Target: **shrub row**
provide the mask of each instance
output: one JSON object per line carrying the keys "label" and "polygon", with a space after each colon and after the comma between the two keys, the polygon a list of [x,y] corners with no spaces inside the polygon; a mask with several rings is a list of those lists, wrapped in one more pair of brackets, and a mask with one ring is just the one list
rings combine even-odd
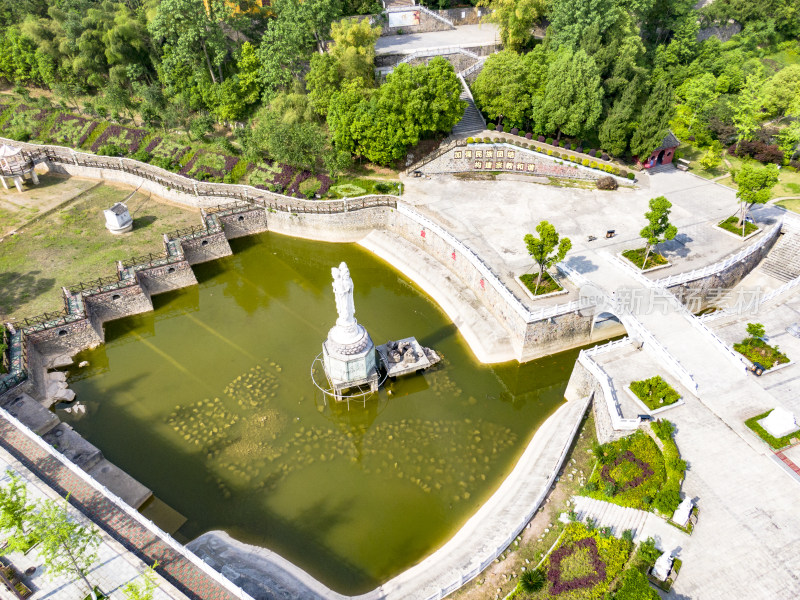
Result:
{"label": "shrub row", "polygon": [[729,154],[743,158],[753,158],[758,161],[764,163],[773,163],[780,166],[783,162],[784,158],[784,152],[776,145],[772,145],[757,141],[740,140],[737,144],[731,145],[728,149]]}

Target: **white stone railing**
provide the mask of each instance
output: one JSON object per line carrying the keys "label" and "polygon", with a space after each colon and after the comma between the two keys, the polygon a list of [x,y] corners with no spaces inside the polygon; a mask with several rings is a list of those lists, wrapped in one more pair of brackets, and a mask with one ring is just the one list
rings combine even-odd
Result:
{"label": "white stone railing", "polygon": [[419,10],[424,13],[451,27],[451,28],[455,28],[454,22],[421,5],[418,5],[413,7],[415,10]]}
{"label": "white stone railing", "polygon": [[[486,57],[480,57],[478,61],[474,64],[468,67],[459,73],[462,78],[465,78],[475,72],[483,68],[486,61]],[[470,94],[471,97],[471,91]]]}
{"label": "white stone railing", "polygon": [[633,419],[627,419],[623,417],[619,402],[611,380],[607,373],[591,358],[591,354],[586,350],[582,350],[579,354],[578,360],[590,373],[598,382],[603,393],[606,405],[612,424],[613,429],[618,430],[632,430],[637,429],[641,422],[639,418]]}
{"label": "white stone railing", "polygon": [[782,226],[782,221],[779,221],[771,230],[763,235],[753,244],[728,258],[708,266],[685,273],[673,275],[653,281],[658,287],[669,287],[703,278],[720,272],[745,259],[758,250],[775,239],[780,234]]}
{"label": "white stone railing", "polygon": [[436,56],[442,56],[452,54],[462,54],[480,61],[482,57],[476,53],[459,46],[449,46],[447,47],[439,47],[423,49],[419,49],[407,55],[396,64],[402,64],[418,58],[424,58]]}
{"label": "white stone railing", "polygon": [[244,600],[255,600],[251,596],[220,573],[207,564],[197,556],[120,498],[56,450],[28,427],[4,409],[0,409],[2,413],[2,418],[9,422],[33,443],[44,451],[83,482],[99,493],[138,524],[155,536],[172,550],[177,553],[235,597]]}

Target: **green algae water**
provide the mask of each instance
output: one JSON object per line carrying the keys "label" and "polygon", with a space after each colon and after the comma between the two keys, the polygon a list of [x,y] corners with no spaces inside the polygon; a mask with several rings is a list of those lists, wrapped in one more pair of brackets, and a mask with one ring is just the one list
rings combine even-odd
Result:
{"label": "green algae water", "polygon": [[[265,234],[232,241],[234,256],[194,267],[200,286],[154,297],[155,312],[106,324],[106,345],[77,357],[90,365],[70,373],[70,384],[88,411],[82,416],[59,414],[112,460],[188,519],[175,536],[186,542],[209,530],[222,529],[243,542],[271,548],[341,593],[365,593],[415,563],[448,539],[501,484],[537,428],[560,404],[578,350],[522,365],[483,366],[477,362],[446,315],[420,290],[394,269],[356,245],[319,243]],[[391,383],[365,405],[328,404],[309,379],[311,365],[336,318],[330,268],[346,260],[354,280],[356,316],[377,343],[413,336],[445,358],[430,371]]]}

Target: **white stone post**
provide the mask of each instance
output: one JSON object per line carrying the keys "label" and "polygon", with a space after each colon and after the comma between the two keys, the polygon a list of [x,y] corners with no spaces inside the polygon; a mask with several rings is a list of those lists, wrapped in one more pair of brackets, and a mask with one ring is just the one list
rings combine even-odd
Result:
{"label": "white stone post", "polygon": [[6,181],[6,177],[4,176],[0,176],[0,181],[2,181],[3,188],[7,190],[9,189],[8,185]]}
{"label": "white stone post", "polygon": [[15,176],[13,179],[15,186],[20,193],[22,193],[23,192],[22,187],[22,177],[20,176]]}
{"label": "white stone post", "polygon": [[34,185],[38,185],[39,183],[38,175],[37,174],[33,168],[31,171],[31,177]]}

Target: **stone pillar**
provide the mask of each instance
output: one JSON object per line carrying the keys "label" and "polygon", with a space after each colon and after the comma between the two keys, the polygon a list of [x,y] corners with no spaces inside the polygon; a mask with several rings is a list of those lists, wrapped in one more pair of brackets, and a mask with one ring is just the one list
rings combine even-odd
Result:
{"label": "stone pillar", "polygon": [[23,191],[22,186],[23,181],[21,176],[16,176],[13,178],[14,184],[15,186],[20,193],[24,192]]}
{"label": "stone pillar", "polygon": [[34,185],[38,185],[39,183],[39,181],[37,173],[36,174],[35,170],[31,170],[31,177]]}
{"label": "stone pillar", "polygon": [[9,189],[8,185],[6,181],[6,177],[4,176],[0,176],[0,181],[2,181],[3,188],[7,190]]}

